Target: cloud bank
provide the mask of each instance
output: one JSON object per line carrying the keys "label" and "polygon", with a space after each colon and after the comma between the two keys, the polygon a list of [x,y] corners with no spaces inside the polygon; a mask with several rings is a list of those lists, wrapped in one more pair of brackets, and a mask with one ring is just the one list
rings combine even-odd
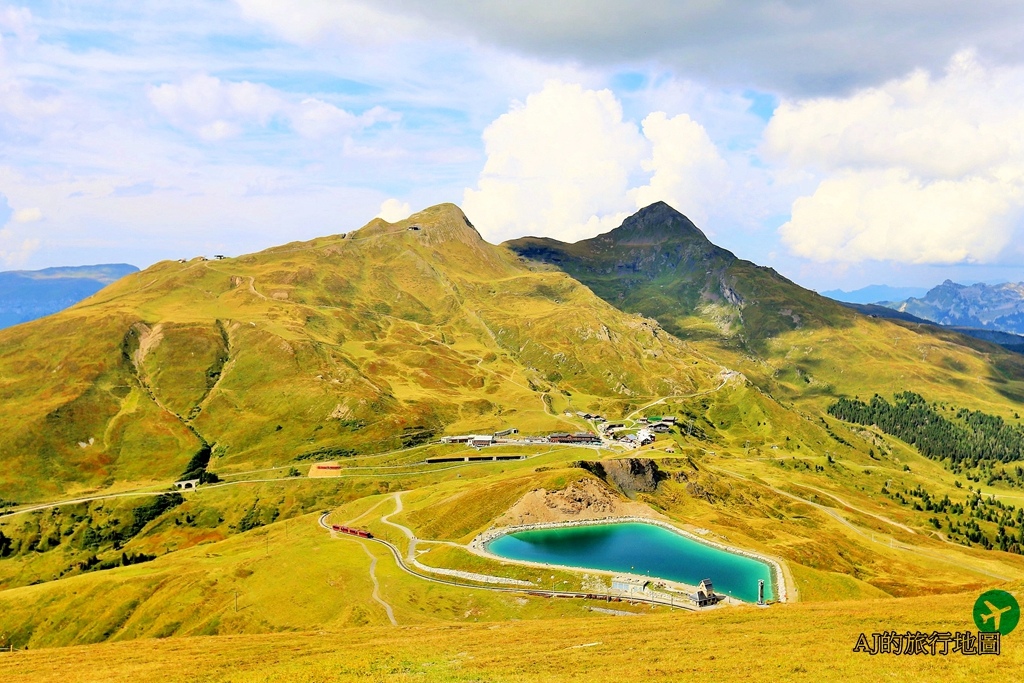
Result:
{"label": "cloud bank", "polygon": [[248,126],[266,127],[276,119],[286,122],[296,132],[304,137],[315,139],[333,135],[351,133],[383,121],[394,122],[398,116],[382,107],[373,107],[359,116],[315,98],[305,98],[298,102],[289,101],[284,94],[266,85],[246,81],[229,82],[204,74],[198,74],[175,84],[169,83],[149,88],[148,97],[154,108],[176,127],[190,131],[207,141],[216,141],[237,136]]}
{"label": "cloud bank", "polygon": [[1024,212],[1024,118],[1020,114],[1020,102],[1024,100],[1024,68],[986,68],[968,51],[955,56],[944,75],[935,79],[924,71],[840,98],[824,98],[783,102],[765,129],[765,152],[794,168],[810,169],[821,177],[815,191],[794,201],[791,219],[779,229],[784,243],[797,255],[821,261],[887,260],[919,264],[986,263],[997,260],[1004,250],[1022,239],[1020,218]]}
{"label": "cloud bank", "polygon": [[1024,22],[1024,5],[1010,0],[922,3],[912,0],[751,0],[731,3],[700,0],[646,0],[641,11],[630,0],[517,0],[436,0],[426,3],[415,0],[319,0],[284,4],[266,0],[236,0],[247,16],[269,26],[290,40],[305,43],[340,39],[373,46],[426,37],[474,41],[549,60],[568,60],[596,66],[656,62],[683,74],[727,86],[753,86],[794,94],[834,94],[899,76],[916,68],[941,69],[952,53],[969,46],[984,47],[988,53],[1005,64],[1024,61],[1024,45],[1019,38],[1019,28]]}

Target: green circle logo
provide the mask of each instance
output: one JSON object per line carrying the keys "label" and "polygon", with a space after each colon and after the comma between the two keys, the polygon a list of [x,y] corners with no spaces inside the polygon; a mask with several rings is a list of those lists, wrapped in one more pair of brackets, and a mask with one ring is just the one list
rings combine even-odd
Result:
{"label": "green circle logo", "polygon": [[1020,607],[1016,599],[1008,592],[1001,590],[990,590],[978,597],[973,609],[973,615],[976,626],[982,632],[998,632],[1004,636],[1013,631],[1016,627],[1020,619]]}

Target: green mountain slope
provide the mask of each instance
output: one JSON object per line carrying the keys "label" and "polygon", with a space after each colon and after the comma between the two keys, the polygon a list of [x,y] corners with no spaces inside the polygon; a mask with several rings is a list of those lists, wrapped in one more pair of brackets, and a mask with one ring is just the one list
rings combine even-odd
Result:
{"label": "green mountain slope", "polygon": [[643,398],[695,392],[716,385],[720,366],[697,356],[655,322],[618,311],[564,273],[528,270],[511,251],[485,243],[457,206],[441,204],[393,225],[378,219],[352,234],[287,245],[249,256],[219,261],[163,262],[120,281],[66,312],[0,333],[0,394],[7,409],[0,417],[0,458],[7,464],[0,478],[0,499],[30,500],[85,488],[172,480],[183,472],[191,456],[208,443],[217,471],[291,462],[295,459],[385,450],[419,442],[448,430],[483,430],[514,426],[527,430],[566,429],[556,413],[568,406],[619,412]]}
{"label": "green mountain slope", "polygon": [[710,242],[687,217],[660,201],[627,218],[620,227],[599,236],[570,245],[547,238],[521,238],[504,244],[525,258],[551,264],[575,277],[611,304],[658,319],[671,332],[685,338],[729,338],[754,343],[785,331],[809,327],[848,325],[853,315],[831,300],[797,286],[774,271],[743,260]]}
{"label": "green mountain slope", "polygon": [[539,269],[557,268],[573,276],[615,307],[655,318],[669,331],[744,374],[766,392],[778,398],[814,404],[818,410],[839,396],[913,390],[934,400],[948,400],[1005,415],[1024,402],[1024,361],[994,345],[939,329],[870,318],[793,283],[772,270],[744,261],[711,243],[686,217],[661,201],[643,209],[606,234],[570,245],[546,238],[522,238],[504,244]]}

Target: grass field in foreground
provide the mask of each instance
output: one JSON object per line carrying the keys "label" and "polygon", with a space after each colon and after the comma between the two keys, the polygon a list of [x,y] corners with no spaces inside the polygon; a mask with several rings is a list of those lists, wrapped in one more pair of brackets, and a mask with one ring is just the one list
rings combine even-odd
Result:
{"label": "grass field in foreground", "polygon": [[[921,632],[975,630],[970,611],[977,594],[847,602],[841,606],[809,603],[775,606],[764,611],[753,607],[711,611],[700,615],[662,613],[643,616],[595,617],[582,622],[574,618],[516,622],[355,628],[326,632],[160,639],[0,654],[0,679],[10,683],[58,679],[65,683],[119,680],[148,681],[317,682],[353,680],[376,681],[606,681],[827,680],[862,681],[977,681],[997,672],[1003,675],[1024,670],[1024,630],[1004,637],[1001,656],[872,656],[852,651],[859,634],[887,630]],[[1012,586],[1020,599],[1022,584]]]}

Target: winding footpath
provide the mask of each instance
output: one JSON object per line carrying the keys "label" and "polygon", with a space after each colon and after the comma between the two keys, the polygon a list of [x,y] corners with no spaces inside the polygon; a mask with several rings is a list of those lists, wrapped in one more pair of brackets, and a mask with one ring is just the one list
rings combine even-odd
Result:
{"label": "winding footpath", "polygon": [[376,556],[372,554],[365,544],[360,544],[360,546],[371,560],[369,570],[370,575],[373,585],[372,598],[381,605],[383,606],[392,625],[397,626],[398,624],[395,618],[392,607],[380,597],[380,586],[375,571],[377,560]]}
{"label": "winding footpath", "polygon": [[[393,496],[395,503],[395,510],[388,514],[381,517],[381,522],[397,529],[405,536],[408,542],[406,561],[420,570],[432,573],[484,583],[491,583],[529,587],[534,585],[525,581],[470,572],[443,568],[430,567],[419,562],[416,553],[416,546],[419,540],[409,528],[394,522],[390,521],[390,517],[403,512],[403,505],[400,492],[396,492]],[[451,543],[457,547],[464,547]]]}

